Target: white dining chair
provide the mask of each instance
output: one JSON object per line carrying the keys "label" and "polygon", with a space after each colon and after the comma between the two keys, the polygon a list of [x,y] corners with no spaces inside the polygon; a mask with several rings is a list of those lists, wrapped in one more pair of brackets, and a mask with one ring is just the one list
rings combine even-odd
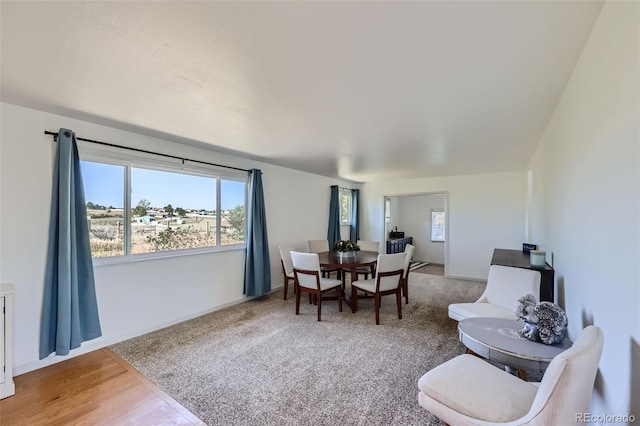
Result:
{"label": "white dining chair", "polygon": [[281,262],[284,279],[284,300],[287,300],[288,290],[288,285],[291,281],[294,285],[294,293],[296,292],[295,283],[295,278],[293,270],[293,264],[291,258],[290,252],[294,250],[294,244],[282,244],[278,245],[281,258]]}
{"label": "white dining chair", "polygon": [[317,253],[326,252],[330,250],[329,245],[329,243],[327,239],[323,239],[325,240],[308,240],[309,252],[312,253]]}
{"label": "white dining chair", "polygon": [[351,283],[351,304],[352,312],[358,311],[358,290],[374,297],[376,325],[380,325],[380,318],[379,314],[381,301],[381,296],[395,294],[396,298],[398,314],[398,318],[402,320],[401,294],[403,271],[406,256],[405,252],[395,254],[379,254],[378,257],[375,277],[367,280],[357,280]]}
{"label": "white dining chair", "polygon": [[408,281],[410,270],[411,263],[415,249],[415,247],[411,244],[406,244],[404,252],[406,256],[405,260],[403,278],[402,290],[404,294],[406,304],[408,304]]}
{"label": "white dining chair", "polygon": [[358,240],[357,243],[361,250],[366,251],[370,251],[379,253],[380,249],[380,242],[376,241],[368,241]]}
{"label": "white dining chair", "polygon": [[[380,243],[376,241],[368,241],[358,240],[356,244],[357,244],[361,251],[367,251],[374,252],[379,254],[380,248]],[[375,273],[375,267],[360,267],[355,269],[358,275],[363,275],[364,279],[368,279],[371,274],[372,278]],[[347,272],[351,272],[343,269],[342,274],[345,274]]]}
{"label": "white dining chair", "polygon": [[330,291],[336,290],[338,299],[339,311],[342,312],[342,305],[343,293],[341,280],[322,277],[318,254],[316,253],[304,253],[292,251],[291,256],[293,264],[293,269],[296,282],[296,315],[299,315],[300,302],[301,292],[306,292],[314,296],[317,306],[317,311],[318,321],[321,321],[321,307],[323,294]]}
{"label": "white dining chair", "polygon": [[[330,251],[329,243],[327,239],[322,240],[308,240],[309,252],[312,253],[319,253],[326,252]],[[332,272],[336,272],[339,279],[341,274],[339,269],[331,268],[321,268],[322,274],[323,277],[328,278]]]}

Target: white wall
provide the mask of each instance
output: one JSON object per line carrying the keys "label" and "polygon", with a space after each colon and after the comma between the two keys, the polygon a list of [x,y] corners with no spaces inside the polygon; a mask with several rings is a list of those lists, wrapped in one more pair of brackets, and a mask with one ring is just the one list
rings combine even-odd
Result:
{"label": "white wall", "polygon": [[[15,289],[14,374],[20,374],[65,359],[53,356],[38,362],[38,347],[48,226],[54,144],[51,137],[43,134],[44,130],[56,131],[61,127],[70,128],[82,137],[244,168],[261,168],[263,173],[272,273],[272,289],[281,286],[282,280],[278,244],[291,241],[305,248],[307,239],[326,238],[330,192],[329,185],[353,186],[346,182],[230,156],[171,142],[8,104],[1,103],[0,172],[0,251],[0,281],[14,283]],[[125,263],[95,267],[96,287],[103,337],[84,343],[81,348],[71,351],[73,356],[146,332],[206,313],[243,300],[244,250],[222,252]]]}
{"label": "white wall", "polygon": [[430,237],[431,229],[431,210],[445,210],[445,194],[421,194],[416,195],[393,197],[391,198],[397,201],[397,222],[400,230],[405,232],[405,237],[413,237],[413,245],[416,246],[413,258],[417,261],[427,261],[431,263],[441,264],[445,264],[445,244],[442,242],[432,242]]}
{"label": "white wall", "polygon": [[475,175],[383,181],[366,183],[361,191],[364,216],[362,220],[366,234],[362,239],[371,239],[384,240],[384,196],[405,195],[420,193],[447,193],[448,199],[447,213],[448,231],[447,253],[445,253],[445,272],[446,276],[486,280],[494,248],[507,248],[520,249],[525,235],[525,215],[527,180],[526,171]]}
{"label": "white wall", "polygon": [[639,24],[640,8],[638,2],[608,2],[604,6],[531,163],[533,179],[532,239],[541,242],[544,249],[554,251],[559,302],[568,313],[570,334],[573,338],[585,325],[596,324],[604,330],[605,344],[590,412],[597,414],[621,415],[631,412],[640,416],[640,160],[640,65]]}

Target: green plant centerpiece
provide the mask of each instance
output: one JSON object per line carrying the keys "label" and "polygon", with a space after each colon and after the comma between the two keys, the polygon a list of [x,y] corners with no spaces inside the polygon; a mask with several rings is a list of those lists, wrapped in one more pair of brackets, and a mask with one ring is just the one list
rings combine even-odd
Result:
{"label": "green plant centerpiece", "polygon": [[333,251],[340,257],[355,256],[356,251],[360,251],[360,247],[354,242],[350,240],[338,240],[333,245]]}

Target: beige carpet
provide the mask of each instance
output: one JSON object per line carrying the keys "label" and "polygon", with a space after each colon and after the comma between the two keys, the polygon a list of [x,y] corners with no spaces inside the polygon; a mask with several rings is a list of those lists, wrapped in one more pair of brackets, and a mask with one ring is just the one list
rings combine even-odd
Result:
{"label": "beige carpet", "polygon": [[338,312],[336,301],[326,301],[323,305],[322,322],[316,322],[316,308],[304,298],[300,315],[296,317],[294,299],[282,300],[282,291],[114,345],[110,348],[209,425],[425,425],[442,423],[418,405],[417,398],[417,381],[426,371],[463,352],[464,348],[458,341],[456,322],[447,318],[448,303],[476,300],[485,284],[422,274],[410,274],[410,303],[403,306],[403,320],[398,320],[393,296],[383,297],[380,326],[375,325],[372,299],[358,301],[360,309],[355,315],[346,306],[342,313]]}

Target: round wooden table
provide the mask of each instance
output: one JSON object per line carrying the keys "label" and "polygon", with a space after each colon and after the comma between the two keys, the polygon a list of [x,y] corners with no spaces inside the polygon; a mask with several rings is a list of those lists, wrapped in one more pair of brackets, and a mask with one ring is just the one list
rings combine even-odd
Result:
{"label": "round wooden table", "polygon": [[[374,276],[375,268],[379,253],[371,251],[357,251],[353,256],[342,257],[331,251],[318,253],[320,265],[321,267],[329,269],[336,269],[343,272],[346,269],[350,270],[351,276],[351,282],[358,280],[357,268],[362,267],[369,267],[371,271],[371,275]],[[351,307],[350,296],[346,291],[343,291],[343,298],[349,307]],[[345,284],[344,277],[343,275],[342,285],[344,290]]]}
{"label": "round wooden table", "polygon": [[318,253],[319,257],[320,266],[326,268],[343,270],[348,268],[351,272],[351,280],[355,282],[358,278],[356,271],[357,268],[362,267],[370,267],[372,275],[373,276],[379,253],[371,251],[358,251],[352,256],[342,257],[331,251]]}

